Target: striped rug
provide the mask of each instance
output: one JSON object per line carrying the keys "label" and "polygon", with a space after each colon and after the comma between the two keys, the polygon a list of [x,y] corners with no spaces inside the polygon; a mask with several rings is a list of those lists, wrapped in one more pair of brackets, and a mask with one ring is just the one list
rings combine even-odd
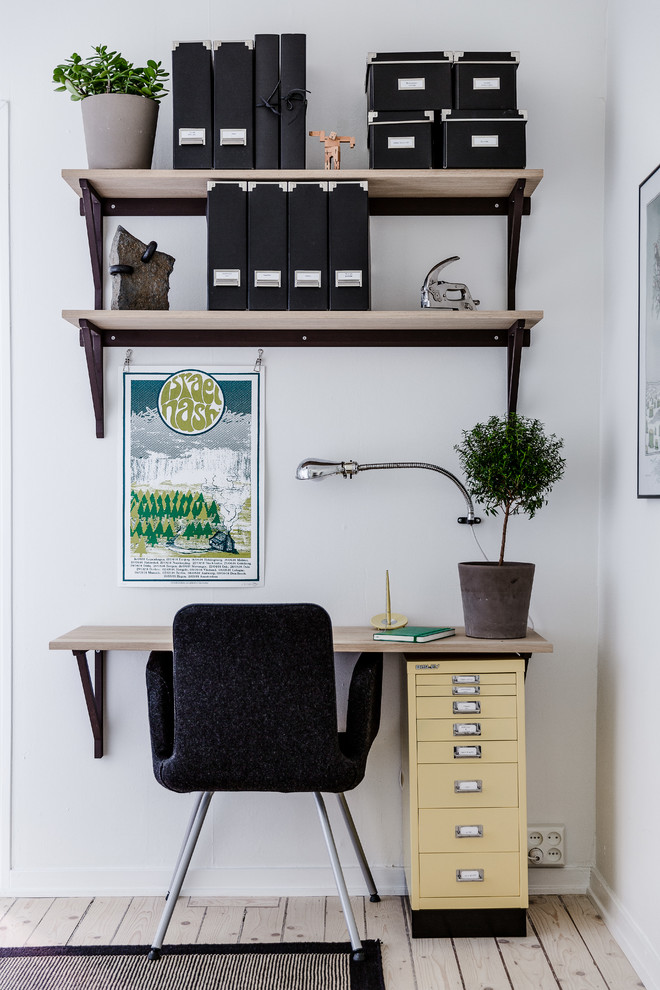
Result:
{"label": "striped rug", "polygon": [[161,960],[150,962],[147,958],[148,946],[0,948],[0,990],[384,990],[379,942],[370,940],[364,943],[365,959],[357,964],[350,960],[350,943],[279,943],[263,945],[202,945],[164,946]]}

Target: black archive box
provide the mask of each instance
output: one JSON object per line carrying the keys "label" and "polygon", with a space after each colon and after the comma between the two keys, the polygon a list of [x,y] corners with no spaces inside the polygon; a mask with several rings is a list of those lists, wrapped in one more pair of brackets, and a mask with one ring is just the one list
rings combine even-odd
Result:
{"label": "black archive box", "polygon": [[368,116],[368,134],[369,168],[417,169],[432,168],[439,157],[439,152],[435,149],[438,139],[434,111],[386,112],[369,111]]}
{"label": "black archive box", "polygon": [[355,311],[368,310],[370,306],[369,213],[368,198],[368,186],[366,182],[330,181],[328,196],[329,293],[330,310]]}
{"label": "black archive box", "polygon": [[214,129],[214,169],[248,169],[254,167],[254,90],[253,85],[254,45],[252,41],[223,41],[214,43],[214,100],[213,107]]}
{"label": "black archive box", "polygon": [[443,168],[525,168],[526,155],[525,129],[527,118],[526,111],[508,110],[442,110]]}
{"label": "black archive box", "polygon": [[279,35],[265,34],[256,34],[254,41],[254,89],[255,169],[279,169],[280,96],[279,91],[279,52],[280,42]]}
{"label": "black archive box", "polygon": [[243,181],[220,181],[207,183],[207,294],[209,310],[245,310],[247,306],[247,183]]}
{"label": "black archive box", "polygon": [[452,107],[456,109],[512,109],[517,107],[516,73],[519,61],[519,52],[455,52],[453,68],[454,88],[454,96]]}
{"label": "black archive box", "polygon": [[280,83],[280,167],[284,169],[304,169],[306,161],[306,146],[307,132],[306,121],[307,101],[306,78],[306,34],[282,34],[280,46]]}
{"label": "black archive box", "polygon": [[299,311],[327,310],[329,306],[328,285],[328,182],[288,182],[288,255],[289,309]]}
{"label": "black archive box", "polygon": [[369,53],[367,60],[367,72],[366,85],[369,111],[402,111],[445,108],[451,106],[452,88],[451,66],[452,62],[452,52],[421,52],[417,53],[396,52],[392,53]]}
{"label": "black archive box", "polygon": [[287,235],[287,182],[248,182],[248,310],[286,310],[288,306],[287,272],[288,266]]}
{"label": "black archive box", "polygon": [[173,168],[213,168],[213,86],[211,41],[195,42],[173,42],[171,79],[173,118]]}

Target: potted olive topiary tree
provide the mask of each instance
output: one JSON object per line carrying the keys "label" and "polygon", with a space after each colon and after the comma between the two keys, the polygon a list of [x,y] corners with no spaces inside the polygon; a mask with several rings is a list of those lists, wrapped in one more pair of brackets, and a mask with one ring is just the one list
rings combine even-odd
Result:
{"label": "potted olive topiary tree", "polygon": [[463,433],[462,443],[455,446],[466,478],[466,488],[487,514],[504,513],[498,562],[465,562],[458,565],[467,635],[480,638],[521,638],[526,636],[529,608],[535,564],[505,561],[504,557],[509,519],[513,514],[524,513],[531,519],[547,502],[547,495],[563,474],[566,460],[560,455],[564,440],[547,434],[541,421],[514,414],[500,418],[495,416]]}
{"label": "potted olive topiary tree", "polygon": [[160,100],[167,92],[162,85],[169,75],[162,67],[161,62],[149,60],[145,66],[135,66],[116,51],[109,51],[106,45],[99,45],[93,48],[94,54],[85,60],[76,53],[53,70],[53,82],[57,83],[56,92],[68,92],[73,101],[81,101],[81,105],[89,168],[150,168]]}

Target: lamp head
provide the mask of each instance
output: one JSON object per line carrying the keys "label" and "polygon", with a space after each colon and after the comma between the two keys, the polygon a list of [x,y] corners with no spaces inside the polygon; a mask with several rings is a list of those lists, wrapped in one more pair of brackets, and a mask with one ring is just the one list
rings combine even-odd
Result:
{"label": "lamp head", "polygon": [[317,459],[305,459],[298,466],[296,472],[296,478],[300,480],[322,480],[327,477],[334,475],[340,474],[346,477],[351,477],[358,469],[358,465],[354,462],[350,461],[344,462],[332,462],[327,460]]}

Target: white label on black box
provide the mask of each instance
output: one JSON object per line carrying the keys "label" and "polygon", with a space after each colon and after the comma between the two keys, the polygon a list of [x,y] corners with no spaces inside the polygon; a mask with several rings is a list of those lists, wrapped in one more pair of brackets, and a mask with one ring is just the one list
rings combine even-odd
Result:
{"label": "white label on black box", "polygon": [[254,276],[254,283],[255,287],[281,287],[281,271],[255,271]]}
{"label": "white label on black box", "polygon": [[213,270],[213,286],[236,287],[240,287],[241,282],[240,275],[240,270]]}
{"label": "white label on black box", "polygon": [[499,145],[499,135],[472,135],[471,142],[473,148],[488,147],[497,148]]}
{"label": "white label on black box", "polygon": [[247,146],[247,133],[246,129],[234,129],[220,128],[220,146]]}
{"label": "white label on black box", "polygon": [[501,86],[499,77],[480,77],[476,78],[473,78],[473,90],[499,90]]}
{"label": "white label on black box", "polygon": [[302,287],[321,288],[321,271],[303,270],[296,270],[294,273],[294,287],[298,288]]}
{"label": "white label on black box", "polygon": [[190,145],[206,145],[206,132],[205,128],[179,128],[178,134],[179,136],[179,146]]}
{"label": "white label on black box", "polygon": [[409,78],[399,78],[398,80],[398,90],[414,90],[416,91],[425,90],[425,77]]}
{"label": "white label on black box", "polygon": [[388,136],[388,149],[415,149],[415,136],[398,137]]}
{"label": "white label on black box", "polygon": [[362,287],[362,270],[352,270],[348,271],[344,270],[335,270],[335,287]]}

